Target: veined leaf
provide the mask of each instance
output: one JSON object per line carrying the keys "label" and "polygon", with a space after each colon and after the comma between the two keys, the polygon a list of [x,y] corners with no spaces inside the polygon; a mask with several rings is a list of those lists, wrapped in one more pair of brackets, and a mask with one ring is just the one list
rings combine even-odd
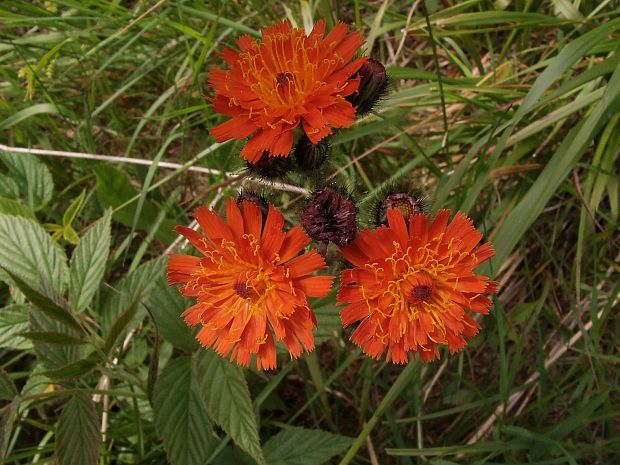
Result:
{"label": "veined leaf", "polygon": [[97,356],[91,353],[91,356],[76,361],[61,367],[46,371],[43,374],[48,377],[54,379],[73,379],[81,377],[93,370],[97,365]]}
{"label": "veined leaf", "polygon": [[[49,292],[49,284],[58,295],[63,295],[68,278],[68,269],[64,253],[58,244],[54,243],[42,226],[32,220],[14,216],[0,214],[0,262],[0,266],[18,275],[31,287],[40,292]],[[0,272],[0,279],[8,280],[9,284],[13,284],[8,276]]]}
{"label": "veined leaf", "polygon": [[72,225],[73,221],[74,221],[75,217],[81,208],[84,201],[85,196],[85,192],[83,189],[79,196],[75,199],[72,202],[64,213],[63,216],[63,226],[68,226]]}
{"label": "veined leaf", "polygon": [[219,356],[213,350],[206,350],[195,353],[194,368],[201,392],[209,412],[214,421],[230,435],[237,445],[251,456],[261,465],[266,464],[260,444],[257,422],[253,412],[252,402],[247,384],[242,369]]}
{"label": "veined leaf", "polygon": [[168,285],[166,278],[163,274],[154,285],[149,298],[150,304],[150,309],[158,329],[163,339],[184,350],[190,352],[195,350],[200,346],[194,337],[194,331],[185,324],[180,314],[192,304],[189,300],[182,296],[176,288]]}
{"label": "veined leaf", "polygon": [[47,166],[33,155],[25,154],[17,154],[8,152],[0,151],[0,160],[7,166],[10,177],[14,180],[19,189],[20,195],[32,210],[38,210],[47,204],[51,198],[54,186],[52,176]]}
{"label": "veined leaf", "polygon": [[56,436],[56,453],[60,465],[98,465],[99,449],[101,438],[99,431],[99,418],[94,403],[86,393],[83,392],[73,396],[64,407],[59,419]]}
{"label": "veined leaf", "polygon": [[29,309],[27,305],[13,304],[0,309],[0,348],[9,348],[17,350],[21,350],[31,348],[31,343],[18,334],[28,330],[28,315]]}
{"label": "veined leaf", "polygon": [[[31,219],[35,219],[35,215],[29,207],[18,200],[0,196],[0,214],[19,216]],[[2,180],[0,178],[0,183]]]}
{"label": "veined leaf", "polygon": [[[161,257],[147,262],[141,265],[135,270],[114,284],[112,288],[106,289],[104,296],[99,301],[96,310],[101,316],[102,332],[106,338],[121,313],[128,307],[138,294],[141,294],[143,300],[148,301],[150,296],[150,291],[153,285],[164,272],[165,268],[165,259]],[[137,319],[143,318],[147,311],[138,307]]]}
{"label": "veined leaf", "polygon": [[[76,362],[80,357],[80,353],[79,346],[73,345],[63,345],[53,344],[39,340],[33,340],[32,343],[38,358],[46,368],[52,370],[60,368]],[[51,332],[65,334],[71,337],[76,338],[80,336],[80,333],[56,320],[50,318],[35,307],[31,307],[29,313],[29,318],[30,322],[29,327],[31,332],[39,333],[44,332]]]}
{"label": "veined leaf", "polygon": [[18,394],[15,384],[6,371],[0,368],[0,400],[13,400]]}
{"label": "veined leaf", "polygon": [[39,341],[51,344],[66,345],[78,345],[87,344],[86,340],[63,333],[51,331],[41,331],[35,332],[31,331],[29,332],[23,332],[18,335],[20,336],[35,341]]}
{"label": "veined leaf", "polygon": [[171,465],[203,465],[208,457],[209,442],[212,430],[212,425],[205,405],[200,392],[197,381],[192,369],[191,359],[187,356],[172,361],[162,372],[157,381],[153,398],[153,405],[156,427],[163,440],[164,447]]}
{"label": "veined leaf", "polygon": [[105,342],[104,351],[107,355],[111,352],[115,345],[118,338],[127,327],[136,314],[141,301],[141,292],[138,292],[127,308],[117,319],[112,326]]}
{"label": "veined leaf", "polygon": [[19,403],[19,399],[14,399],[11,403],[0,409],[0,464],[3,464],[9,442]]}
{"label": "veined leaf", "polygon": [[0,174],[0,196],[11,199],[18,199],[20,196],[19,186],[17,184],[8,174]]}
{"label": "veined leaf", "polygon": [[48,317],[64,324],[77,330],[81,330],[80,325],[70,311],[60,299],[52,299],[46,295],[53,295],[53,291],[49,291],[45,294],[39,292],[30,286],[20,277],[7,269],[3,267],[3,271],[8,275],[18,288],[26,297],[29,301]]}
{"label": "veined leaf", "polygon": [[[53,382],[52,380],[43,374],[45,372],[45,368],[41,363],[36,363],[31,369],[28,379],[22,388],[20,394],[22,398],[28,396],[36,396],[45,392]],[[37,401],[35,397],[31,399],[22,401],[22,407],[27,408],[32,403]]]}
{"label": "veined leaf", "polygon": [[88,305],[99,288],[104,275],[110,246],[111,234],[111,216],[108,211],[98,223],[87,231],[76,248],[71,259],[69,289],[71,306],[77,312],[83,311]]}
{"label": "veined leaf", "polygon": [[267,441],[264,446],[265,457],[269,465],[320,465],[325,463],[332,457],[340,454],[353,443],[353,438],[334,434],[319,430],[314,430],[294,427],[281,432]]}

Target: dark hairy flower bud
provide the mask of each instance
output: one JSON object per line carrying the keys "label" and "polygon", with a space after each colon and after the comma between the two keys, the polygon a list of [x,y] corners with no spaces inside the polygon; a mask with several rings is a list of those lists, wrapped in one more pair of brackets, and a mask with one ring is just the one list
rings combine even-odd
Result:
{"label": "dark hairy flower bud", "polygon": [[276,178],[283,177],[291,167],[291,160],[287,157],[278,157],[270,156],[266,150],[256,163],[247,162],[248,169],[253,173],[265,178]]}
{"label": "dark hairy flower bud", "polygon": [[378,61],[370,57],[367,62],[362,66],[358,72],[360,79],[360,84],[357,92],[352,94],[346,98],[356,109],[358,115],[363,115],[371,111],[376,103],[384,94],[387,88],[388,80],[387,74],[384,66]]}
{"label": "dark hairy flower bud", "polygon": [[317,241],[325,243],[331,241],[340,246],[345,246],[355,238],[357,232],[356,221],[356,209],[353,201],[344,197],[330,188],[325,188],[316,193],[308,203],[301,215],[301,224],[309,236]]}
{"label": "dark hairy flower bud", "polygon": [[402,214],[404,218],[409,218],[412,214],[423,213],[423,204],[421,200],[417,199],[406,193],[394,193],[387,196],[379,206],[377,210],[377,220],[379,224],[385,224],[387,221],[387,211],[393,208],[398,209]]}
{"label": "dark hairy flower bud", "polygon": [[240,205],[245,201],[253,203],[257,205],[261,210],[263,217],[263,222],[265,221],[268,213],[269,208],[268,203],[265,198],[258,194],[254,192],[246,190],[242,190],[239,194],[236,199],[237,204]]}
{"label": "dark hairy flower bud", "polygon": [[329,149],[329,144],[326,137],[314,145],[304,133],[295,146],[294,154],[297,165],[300,170],[305,172],[315,170],[319,168],[323,164],[327,158]]}

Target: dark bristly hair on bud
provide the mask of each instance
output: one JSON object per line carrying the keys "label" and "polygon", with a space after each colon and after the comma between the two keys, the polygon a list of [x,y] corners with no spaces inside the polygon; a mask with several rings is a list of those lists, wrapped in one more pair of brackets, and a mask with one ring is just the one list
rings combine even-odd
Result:
{"label": "dark bristly hair on bud", "polygon": [[315,240],[327,244],[329,240],[339,246],[344,246],[351,242],[355,237],[357,233],[356,218],[356,208],[353,201],[328,187],[327,187],[315,193],[306,206],[301,215],[301,225],[309,236]]}
{"label": "dark bristly hair on bud", "polygon": [[240,204],[245,201],[253,203],[257,205],[261,210],[263,217],[263,223],[265,222],[268,212],[269,208],[267,200],[261,195],[255,192],[248,190],[243,189],[239,194],[236,199],[237,204],[241,205]]}
{"label": "dark bristly hair on bud", "polygon": [[305,172],[316,170],[325,162],[328,156],[329,148],[329,144],[326,137],[316,144],[312,143],[308,137],[304,133],[295,146],[294,155],[297,165],[300,171]]}
{"label": "dark bristly hair on bud", "polygon": [[260,159],[254,163],[248,162],[247,163],[248,170],[252,173],[264,178],[267,178],[271,179],[284,177],[291,168],[291,161],[289,157],[279,157],[269,156],[269,152],[264,152]]}
{"label": "dark bristly hair on bud", "polygon": [[356,92],[345,98],[356,108],[357,115],[363,115],[369,113],[374,107],[381,97],[385,94],[388,84],[388,78],[384,65],[377,60],[369,58],[367,62],[359,69],[358,73],[360,77],[360,84],[357,92]]}
{"label": "dark bristly hair on bud", "polygon": [[387,211],[393,208],[398,209],[407,220],[411,215],[425,212],[422,200],[417,195],[413,196],[407,193],[399,192],[401,193],[392,193],[386,196],[377,206],[377,224],[387,224]]}

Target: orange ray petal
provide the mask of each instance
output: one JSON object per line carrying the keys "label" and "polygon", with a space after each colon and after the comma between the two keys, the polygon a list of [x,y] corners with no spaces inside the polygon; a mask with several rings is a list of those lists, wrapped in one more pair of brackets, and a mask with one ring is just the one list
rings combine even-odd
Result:
{"label": "orange ray petal", "polygon": [[315,276],[302,278],[295,281],[297,287],[305,293],[309,297],[323,297],[329,294],[335,278],[334,276],[326,276]]}
{"label": "orange ray petal", "polygon": [[169,284],[184,284],[191,280],[193,274],[200,270],[200,258],[188,255],[174,254],[169,254],[168,263],[168,280]]}
{"label": "orange ray petal", "polygon": [[307,245],[311,242],[310,238],[305,233],[299,225],[298,225],[286,233],[286,234],[279,250],[280,260],[284,263],[286,262],[296,255]]}

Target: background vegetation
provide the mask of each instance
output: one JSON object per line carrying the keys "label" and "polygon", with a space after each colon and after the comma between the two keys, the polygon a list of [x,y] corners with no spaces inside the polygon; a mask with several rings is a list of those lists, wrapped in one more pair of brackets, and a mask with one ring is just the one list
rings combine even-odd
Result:
{"label": "background vegetation", "polygon": [[[618,169],[620,150],[620,4],[614,0],[473,0],[269,2],[261,0],[239,1],[4,0],[0,5],[0,275],[0,461],[9,464],[267,464],[271,465],[461,463],[618,464],[620,448],[618,277],[620,255]],[[345,340],[332,296],[314,303],[320,322],[318,350],[268,373],[240,369],[198,347],[178,316],[189,304],[165,281],[165,252],[182,246],[170,228],[191,222],[190,211],[204,203],[220,210],[224,196],[235,195],[242,186],[265,191],[295,224],[306,192],[327,181],[350,188],[366,225],[377,195],[394,183],[422,190],[430,212],[442,207],[466,211],[494,243],[498,254],[488,270],[502,283],[500,292],[481,332],[466,351],[434,363],[394,366],[364,358]],[[303,25],[322,17],[351,24],[367,38],[368,52],[387,65],[392,79],[389,95],[375,112],[334,137],[328,171],[312,181],[292,174],[273,187],[247,176],[239,157],[240,143],[215,144],[206,131],[221,121],[205,101],[207,69],[222,64],[217,52],[243,34],[258,36],[259,29],[285,17]]]}

